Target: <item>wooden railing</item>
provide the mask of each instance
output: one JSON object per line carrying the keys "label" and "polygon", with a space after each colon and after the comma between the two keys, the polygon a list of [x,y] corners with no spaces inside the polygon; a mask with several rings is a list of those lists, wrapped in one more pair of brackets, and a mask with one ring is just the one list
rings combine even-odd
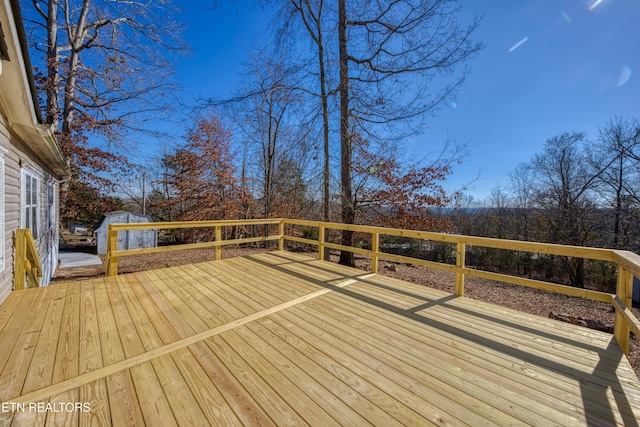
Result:
{"label": "wooden railing", "polygon": [[[640,338],[640,321],[631,313],[633,277],[640,277],[640,256],[631,252],[605,249],[570,246],[489,238],[359,225],[288,219],[244,220],[118,224],[109,224],[107,251],[107,276],[116,275],[118,270],[118,258],[124,256],[193,248],[216,247],[216,259],[221,259],[221,248],[225,245],[277,240],[279,249],[283,250],[285,240],[317,246],[319,259],[324,259],[326,249],[342,250],[371,257],[371,272],[378,273],[379,259],[395,261],[448,271],[455,274],[455,295],[464,297],[465,276],[471,276],[604,302],[612,304],[616,311],[614,335],[624,352],[628,355],[630,331]],[[618,267],[617,294],[612,294],[471,268],[465,265],[466,249],[469,245],[482,247],[605,261],[615,263]],[[118,231],[140,229],[172,229],[214,227],[216,241],[163,247],[129,250],[117,250]],[[455,265],[381,252],[380,247],[381,236],[393,236],[456,244],[456,260]],[[277,225],[278,234],[258,237],[222,240],[222,227],[249,225]],[[360,248],[327,242],[327,230],[347,230],[371,235],[371,249]],[[299,232],[294,234],[293,227],[309,227],[317,229],[317,240],[301,237]]]}
{"label": "wooden railing", "polygon": [[14,290],[19,290],[27,288],[38,287],[40,279],[43,275],[43,271],[35,243],[32,235],[30,229],[17,229],[14,238],[15,259],[14,272]]}
{"label": "wooden railing", "polygon": [[[283,221],[279,219],[264,219],[260,220],[232,220],[210,221],[170,222],[137,223],[123,224],[108,224],[106,263],[106,276],[118,275],[118,257],[154,253],[188,249],[216,247],[216,259],[221,259],[221,246],[277,240],[281,241],[278,247],[282,248]],[[215,232],[215,241],[198,243],[184,244],[138,249],[118,250],[118,232],[129,230],[168,229],[192,229],[194,228],[213,228]],[[279,235],[265,236],[227,240],[222,240],[222,228],[232,226],[245,226],[248,225],[279,225]]]}

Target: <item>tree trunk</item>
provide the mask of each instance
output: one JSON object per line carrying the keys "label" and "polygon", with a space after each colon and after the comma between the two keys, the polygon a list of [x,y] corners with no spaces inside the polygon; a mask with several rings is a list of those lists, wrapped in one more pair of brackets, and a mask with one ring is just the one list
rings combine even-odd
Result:
{"label": "tree trunk", "polygon": [[[338,5],[338,26],[339,48],[340,80],[340,130],[341,152],[341,203],[342,213],[341,218],[343,223],[348,224],[353,224],[355,216],[352,191],[351,170],[352,151],[349,127],[349,86],[347,40],[347,35],[346,0],[339,0]],[[352,252],[345,251],[341,251],[340,260],[340,264],[351,266],[355,266],[354,256]],[[342,233],[342,245],[348,246],[352,246],[353,242],[353,232],[345,230]]]}
{"label": "tree trunk", "polygon": [[[74,100],[79,63],[80,65],[79,57],[82,46],[87,33],[87,17],[89,12],[90,0],[84,0],[81,12],[76,25],[72,32],[69,30],[69,36],[71,47],[67,77],[65,84],[63,108],[62,127],[62,133],[66,135],[70,133],[74,115]],[[65,14],[70,14],[70,10],[65,10]],[[70,23],[70,18],[68,15],[66,21]]]}
{"label": "tree trunk", "polygon": [[[323,170],[323,221],[330,222],[330,172],[329,117],[328,98],[326,86],[326,80],[324,56],[324,50],[320,14],[322,10],[320,9],[317,22],[319,70],[319,76],[321,93],[321,97],[323,120],[324,163]],[[330,261],[330,248],[324,248],[324,259]],[[322,6],[322,2],[319,4]]]}
{"label": "tree trunk", "polygon": [[321,31],[320,31],[318,44],[319,54],[319,61],[320,83],[322,104],[323,124],[324,154],[323,181],[323,220],[328,222],[330,219],[330,152],[329,141],[329,118],[328,101],[326,87],[326,82],[324,58],[324,50]]}
{"label": "tree trunk", "polygon": [[614,249],[619,249],[620,243],[620,225],[622,213],[622,203],[623,181],[623,156],[622,151],[619,155],[619,160],[618,179],[616,191],[616,203],[614,215],[613,246]]}
{"label": "tree trunk", "polygon": [[72,51],[69,61],[69,72],[65,86],[64,97],[63,110],[62,133],[65,135],[70,135],[71,127],[73,120],[73,98],[75,94],[76,82],[76,77],[79,57],[77,52]]}
{"label": "tree trunk", "polygon": [[59,64],[57,34],[58,29],[57,24],[57,13],[58,5],[57,0],[49,0],[46,22],[47,28],[47,76],[46,95],[47,99],[46,112],[46,117],[47,123],[52,125],[54,130],[57,131],[59,125],[58,112],[59,114],[58,94],[57,90],[59,83],[59,73],[58,68]]}
{"label": "tree trunk", "polygon": [[268,118],[269,122],[267,136],[268,139],[266,149],[264,155],[265,168],[264,169],[264,188],[263,192],[264,200],[263,202],[264,206],[264,218],[269,218],[271,211],[271,205],[273,182],[273,175],[275,151],[275,141],[277,132],[273,128],[273,122],[272,91],[269,94],[270,100],[269,98]]}
{"label": "tree trunk", "polygon": [[582,258],[576,258],[575,261],[575,277],[574,281],[573,286],[580,288],[584,288],[584,279],[585,271],[584,259]]}
{"label": "tree trunk", "polygon": [[[322,190],[323,194],[322,209],[322,219],[326,222],[330,222],[330,171],[329,118],[328,96],[327,91],[324,45],[322,26],[323,0],[320,0],[317,4],[317,14],[312,13],[311,6],[308,0],[298,3],[292,0],[293,6],[300,14],[302,20],[307,30],[317,47],[318,51],[319,82],[323,124],[323,179]],[[324,259],[330,260],[330,249],[325,247],[324,254]]]}

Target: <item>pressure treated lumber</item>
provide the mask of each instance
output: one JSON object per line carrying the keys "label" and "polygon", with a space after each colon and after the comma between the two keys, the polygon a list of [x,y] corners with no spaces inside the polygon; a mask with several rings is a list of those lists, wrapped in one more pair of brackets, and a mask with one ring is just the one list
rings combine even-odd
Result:
{"label": "pressure treated lumber", "polygon": [[[0,376],[4,404],[79,402],[89,402],[92,411],[47,413],[26,412],[0,413],[0,421],[17,425],[327,425],[633,425],[640,416],[640,383],[612,335],[493,305],[293,253],[279,251],[92,280],[53,284],[47,288],[18,291],[0,309]],[[631,316],[621,300],[614,300],[622,316]]]}

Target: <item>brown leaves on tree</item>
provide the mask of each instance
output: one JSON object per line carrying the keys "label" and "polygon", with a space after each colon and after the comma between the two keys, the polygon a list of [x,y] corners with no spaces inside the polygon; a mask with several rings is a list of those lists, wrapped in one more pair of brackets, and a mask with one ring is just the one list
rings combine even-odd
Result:
{"label": "brown leaves on tree", "polygon": [[97,188],[85,182],[75,179],[70,181],[65,196],[66,202],[62,213],[68,222],[93,225],[100,219],[103,213],[123,209],[123,204],[121,199],[105,195]]}
{"label": "brown leaves on tree", "polygon": [[68,162],[71,172],[71,177],[67,187],[62,196],[61,216],[63,224],[80,223],[90,225],[98,221],[103,213],[119,209],[123,206],[121,200],[110,195],[115,190],[114,185],[109,176],[113,175],[130,173],[131,165],[124,156],[114,154],[100,148],[89,146],[87,132],[79,131],[74,128],[71,132],[58,135],[59,145]]}
{"label": "brown leaves on tree", "polygon": [[434,164],[428,167],[404,166],[392,156],[370,153],[368,142],[357,135],[354,139],[357,156],[353,166],[353,172],[361,178],[356,194],[357,212],[365,222],[391,227],[430,231],[445,231],[451,228],[448,220],[433,217],[430,208],[448,206],[452,201],[440,184],[451,173],[450,166]]}
{"label": "brown leaves on tree", "polygon": [[167,176],[167,184],[172,188],[174,196],[165,202],[165,206],[179,206],[178,218],[185,221],[202,220],[215,220],[240,218],[252,202],[252,198],[246,189],[236,177],[236,169],[234,163],[234,154],[231,149],[231,134],[223,126],[218,117],[199,118],[188,133],[187,143],[165,158],[170,171]]}

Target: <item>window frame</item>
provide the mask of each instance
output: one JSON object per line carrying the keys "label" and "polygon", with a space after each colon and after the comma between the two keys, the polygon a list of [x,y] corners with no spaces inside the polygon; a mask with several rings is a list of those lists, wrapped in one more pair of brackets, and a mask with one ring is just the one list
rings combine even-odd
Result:
{"label": "window frame", "polygon": [[40,212],[40,196],[39,192],[40,186],[40,177],[34,172],[23,168],[21,172],[22,178],[21,201],[20,208],[21,216],[20,220],[21,228],[29,228],[35,241],[39,238]]}

